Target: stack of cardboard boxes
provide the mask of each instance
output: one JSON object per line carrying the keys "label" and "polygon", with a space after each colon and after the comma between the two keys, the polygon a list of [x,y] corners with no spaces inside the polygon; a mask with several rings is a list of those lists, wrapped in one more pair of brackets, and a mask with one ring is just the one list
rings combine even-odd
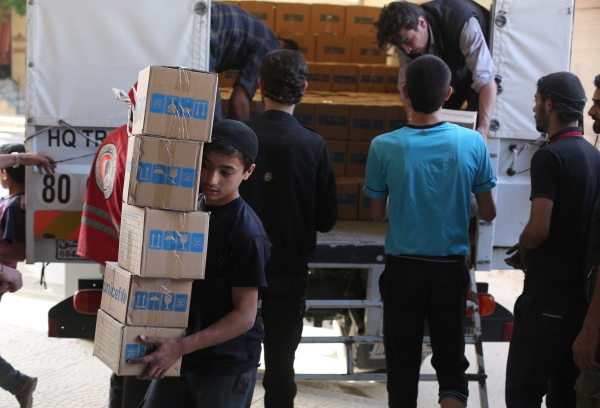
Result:
{"label": "stack of cardboard boxes", "polygon": [[[309,64],[309,89],[317,91],[383,92],[397,93],[397,67],[386,67],[387,52],[378,47],[373,24],[379,18],[380,8],[376,7],[320,4],[281,3],[254,1],[233,2],[227,2],[238,5],[260,19],[278,36],[296,41],[304,58]],[[237,75],[237,71],[228,71],[219,78],[219,87],[231,87]]]}
{"label": "stack of cardboard boxes", "polygon": [[[136,106],[133,115],[132,134],[129,138],[124,186],[118,262],[107,262],[101,304],[98,315],[93,353],[118,375],[140,375],[146,370],[146,365],[127,364],[128,360],[145,355],[152,351],[152,345],[141,342],[140,335],[155,337],[183,337],[187,326],[193,280],[204,278],[209,213],[196,211],[199,188],[203,143],[210,141],[217,84],[217,74],[175,67],[150,66],[139,73]],[[168,376],[179,376],[181,363],[181,359],[167,372]]]}

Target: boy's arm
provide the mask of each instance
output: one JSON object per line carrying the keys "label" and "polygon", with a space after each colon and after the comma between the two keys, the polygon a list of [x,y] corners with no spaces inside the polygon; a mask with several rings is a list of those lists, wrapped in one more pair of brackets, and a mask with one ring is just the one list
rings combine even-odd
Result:
{"label": "boy's arm", "polygon": [[25,243],[23,242],[13,241],[10,247],[0,248],[0,262],[22,262],[25,258]]}
{"label": "boy's arm", "polygon": [[156,351],[144,357],[128,360],[129,364],[150,364],[144,374],[137,378],[143,380],[162,379],[173,364],[182,356],[191,352],[223,343],[236,337],[250,330],[254,324],[257,315],[258,287],[232,287],[233,310],[221,319],[205,329],[192,335],[177,339],[140,336],[144,342],[156,345]]}

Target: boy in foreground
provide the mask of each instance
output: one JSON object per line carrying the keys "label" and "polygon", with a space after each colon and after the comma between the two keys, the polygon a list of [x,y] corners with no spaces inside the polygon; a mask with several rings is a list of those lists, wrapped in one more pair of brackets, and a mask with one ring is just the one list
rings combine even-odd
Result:
{"label": "boy in foreground", "polygon": [[[252,130],[240,122],[226,119],[213,125],[212,143],[205,145],[201,176],[202,193],[198,205],[199,210],[210,212],[210,216],[205,279],[194,281],[188,327],[185,337],[177,339],[141,337],[143,341],[155,345],[157,349],[150,355],[128,361],[134,364],[150,364],[140,379],[153,381],[141,406],[145,408],[184,407],[237,408],[250,407],[252,400],[264,334],[257,317],[258,289],[266,286],[264,270],[270,256],[269,242],[259,218],[237,193],[240,183],[252,174],[258,147],[257,137]],[[166,372],[183,355],[181,377],[164,377]]]}

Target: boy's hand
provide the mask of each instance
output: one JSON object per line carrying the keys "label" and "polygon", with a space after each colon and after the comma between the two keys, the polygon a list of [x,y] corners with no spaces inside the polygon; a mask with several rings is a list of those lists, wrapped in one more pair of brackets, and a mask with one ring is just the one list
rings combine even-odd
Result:
{"label": "boy's hand", "polygon": [[517,243],[505,253],[512,256],[504,259],[505,263],[510,266],[514,267],[516,269],[520,269],[526,272],[527,266],[527,261],[528,249],[523,247],[518,243]]}
{"label": "boy's hand", "polygon": [[22,278],[21,274],[18,270],[2,265],[0,268],[2,268],[2,272],[0,275],[0,293],[9,292],[15,292],[19,290],[22,286]]}
{"label": "boy's hand", "polygon": [[19,157],[23,165],[36,165],[41,174],[54,174],[54,170],[56,167],[56,163],[53,157],[48,154],[44,152],[38,152],[36,153],[21,153]]}
{"label": "boy's hand", "polygon": [[136,378],[143,380],[159,380],[165,377],[167,372],[184,353],[180,341],[181,339],[154,337],[149,337],[141,335],[140,337],[143,342],[156,345],[156,350],[149,355],[139,358],[128,360],[128,364],[150,364],[145,372]]}
{"label": "boy's hand", "polygon": [[572,347],[574,360],[576,364],[581,370],[588,371],[593,371],[598,370],[600,366],[595,359],[595,355],[596,349],[600,341],[600,331],[587,329],[584,327],[577,337]]}

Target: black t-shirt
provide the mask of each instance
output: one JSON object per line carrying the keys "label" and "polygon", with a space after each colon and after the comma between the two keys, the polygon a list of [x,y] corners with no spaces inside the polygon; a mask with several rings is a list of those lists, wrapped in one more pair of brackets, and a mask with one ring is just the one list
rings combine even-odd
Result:
{"label": "black t-shirt", "polygon": [[[589,235],[591,217],[597,197],[600,192],[600,153],[582,137],[565,137],[557,141],[541,148],[533,155],[531,165],[531,198],[542,197],[553,200],[553,206],[548,237],[540,247],[531,250],[528,259],[528,269],[525,275],[525,290],[546,298],[557,299],[583,299],[583,283],[582,270],[587,240]],[[580,128],[568,128],[557,133],[553,139],[567,132],[580,131]]]}
{"label": "black t-shirt", "polygon": [[[23,193],[0,199],[0,248],[9,247],[15,242],[25,242],[25,197]],[[16,269],[17,262],[9,262],[5,261],[3,264]]]}
{"label": "black t-shirt", "polygon": [[[269,243],[261,223],[257,216],[241,197],[223,206],[215,207],[205,205],[202,194],[198,205],[199,210],[210,212],[205,280],[198,280],[193,283],[189,320],[186,335],[198,332],[215,323],[233,310],[233,304],[231,291],[232,287],[267,287],[263,270],[270,257]],[[183,357],[183,369],[203,375],[232,375],[246,372],[257,365],[260,359],[261,345],[264,333],[257,317],[252,328],[245,333],[224,343],[204,349],[198,350]]]}

